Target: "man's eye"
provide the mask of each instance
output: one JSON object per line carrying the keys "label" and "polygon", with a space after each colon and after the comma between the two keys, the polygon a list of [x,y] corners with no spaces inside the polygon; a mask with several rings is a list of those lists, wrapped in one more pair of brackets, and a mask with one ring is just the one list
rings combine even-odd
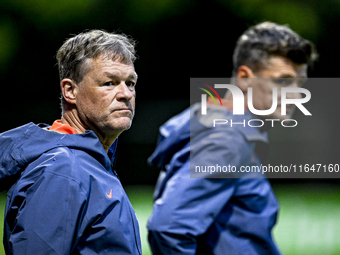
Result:
{"label": "man's eye", "polygon": [[103,84],[105,86],[110,86],[114,84],[112,83],[114,82],[110,81]]}
{"label": "man's eye", "polygon": [[290,78],[273,78],[273,82],[277,84],[277,85],[284,86],[289,86],[293,84],[294,83],[294,79]]}
{"label": "man's eye", "polygon": [[133,87],[137,84],[135,82],[129,81],[125,83],[127,84],[126,85],[130,87]]}

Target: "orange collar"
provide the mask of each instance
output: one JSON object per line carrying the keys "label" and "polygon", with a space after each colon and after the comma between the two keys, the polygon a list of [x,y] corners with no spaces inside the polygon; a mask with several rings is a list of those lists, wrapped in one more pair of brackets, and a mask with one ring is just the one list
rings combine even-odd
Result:
{"label": "orange collar", "polygon": [[76,129],[72,127],[67,124],[63,124],[62,125],[61,120],[56,120],[53,124],[49,130],[51,130],[63,133],[70,134],[76,134],[78,133]]}
{"label": "orange collar", "polygon": [[[221,98],[222,104],[222,106],[231,110],[233,109],[233,106],[232,101],[224,98]],[[208,107],[215,104],[212,98],[210,97],[208,97],[207,103]],[[220,105],[219,103],[216,105]]]}

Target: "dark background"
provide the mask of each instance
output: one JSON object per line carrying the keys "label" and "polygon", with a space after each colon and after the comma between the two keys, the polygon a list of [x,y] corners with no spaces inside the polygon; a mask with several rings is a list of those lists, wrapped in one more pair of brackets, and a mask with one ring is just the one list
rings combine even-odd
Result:
{"label": "dark background", "polygon": [[[339,41],[339,26],[340,1],[292,0],[279,1],[261,0],[241,0],[237,1],[223,0],[161,0],[157,1],[147,0],[25,0],[20,1],[0,0],[0,66],[1,88],[0,113],[0,132],[31,122],[52,124],[54,120],[60,118],[59,97],[60,93],[58,72],[55,57],[56,51],[66,39],[87,29],[102,29],[119,32],[132,36],[138,42],[136,50],[139,58],[134,65],[138,74],[136,113],[133,127],[119,138],[117,169],[123,184],[154,184],[158,175],[158,171],[148,166],[146,161],[155,147],[159,126],[172,116],[189,106],[189,85],[190,77],[229,77],[231,73],[233,48],[238,37],[251,25],[267,20],[288,25],[295,31],[316,44],[320,56],[318,61],[309,72],[309,77],[338,77]],[[324,117],[318,124],[302,123],[299,127],[289,132],[280,128],[270,131],[272,146],[270,162],[276,164],[288,162],[307,163],[339,163],[338,151],[338,94],[340,90],[338,86],[320,86],[320,90],[313,87],[310,111]],[[304,179],[273,179],[272,182],[337,182],[336,178],[326,180]],[[304,116],[297,114],[297,120],[303,119]],[[313,156],[314,162],[308,161]]]}

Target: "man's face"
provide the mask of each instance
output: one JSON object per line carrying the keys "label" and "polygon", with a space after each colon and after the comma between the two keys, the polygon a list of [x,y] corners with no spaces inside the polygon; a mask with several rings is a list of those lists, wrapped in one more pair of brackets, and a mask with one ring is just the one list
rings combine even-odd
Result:
{"label": "man's face", "polygon": [[124,64],[118,61],[114,61],[108,58],[98,57],[99,58],[89,60],[90,67],[83,79],[77,86],[76,97],[76,106],[79,116],[85,127],[94,131],[104,139],[117,136],[122,132],[130,128],[135,110],[135,85],[137,81],[137,75],[135,72],[133,64]]}
{"label": "man's face", "polygon": [[[307,64],[297,64],[286,58],[279,56],[274,56],[269,59],[266,67],[255,73],[255,77],[260,79],[254,79],[251,87],[253,87],[253,105],[256,110],[267,110],[271,108],[273,99],[273,88],[276,87],[278,95],[277,108],[270,116],[264,116],[267,118],[284,119],[291,118],[294,112],[294,105],[288,104],[286,108],[286,115],[281,115],[281,87],[300,87],[307,77]],[[301,93],[287,93],[287,98],[294,99],[301,98]]]}

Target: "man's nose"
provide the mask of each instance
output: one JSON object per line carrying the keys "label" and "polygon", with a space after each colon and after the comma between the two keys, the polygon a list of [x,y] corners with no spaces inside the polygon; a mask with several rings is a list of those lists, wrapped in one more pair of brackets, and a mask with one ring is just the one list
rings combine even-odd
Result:
{"label": "man's nose", "polygon": [[131,99],[134,95],[134,88],[128,86],[125,82],[121,82],[117,87],[117,94],[116,96],[118,101],[130,101]]}

